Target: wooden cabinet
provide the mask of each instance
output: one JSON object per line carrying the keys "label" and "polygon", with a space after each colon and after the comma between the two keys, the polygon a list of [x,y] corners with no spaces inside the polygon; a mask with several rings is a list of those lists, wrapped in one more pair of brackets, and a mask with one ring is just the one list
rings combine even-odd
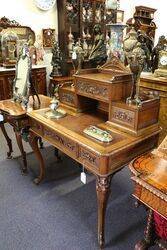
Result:
{"label": "wooden cabinet", "polygon": [[59,41],[59,45],[61,50],[64,54],[65,59],[67,63],[67,75],[72,67],[71,59],[72,55],[72,51],[73,45],[78,41],[79,37],[83,48],[85,52],[85,63],[92,45],[93,39],[93,28],[95,24],[99,24],[104,32],[105,34],[105,0],[57,0],[58,16],[58,25]]}
{"label": "wooden cabinet", "polygon": [[47,94],[46,79],[46,68],[44,67],[40,67],[42,68],[36,68],[32,69],[32,82],[33,82],[38,94],[48,95]]}
{"label": "wooden cabinet", "polygon": [[[3,100],[12,98],[12,83],[15,76],[15,70],[13,69],[5,69],[1,68],[0,71],[0,100]],[[32,80],[38,93],[39,94],[47,95],[46,86],[46,68],[44,67],[36,67],[32,69]]]}
{"label": "wooden cabinet", "polygon": [[159,119],[159,123],[162,128],[162,131],[160,135],[160,139],[159,142],[161,142],[167,134],[167,79],[160,77],[154,77],[153,74],[149,73],[143,73],[140,80],[140,87],[141,91],[148,92],[152,91],[153,93],[154,91],[158,92],[160,98],[160,102]]}

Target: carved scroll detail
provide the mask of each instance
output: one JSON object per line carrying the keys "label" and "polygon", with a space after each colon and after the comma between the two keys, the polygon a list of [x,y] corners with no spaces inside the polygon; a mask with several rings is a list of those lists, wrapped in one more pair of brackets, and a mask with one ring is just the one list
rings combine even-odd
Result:
{"label": "carved scroll detail", "polygon": [[105,98],[106,99],[108,99],[108,88],[106,87],[94,85],[84,82],[79,82],[76,84],[76,88],[78,92],[80,92],[93,95]]}
{"label": "carved scroll detail", "polygon": [[87,161],[92,165],[96,166],[97,168],[99,165],[99,158],[95,155],[91,153],[89,153],[89,152],[82,149],[80,151],[80,158],[81,156],[82,160],[86,160]]}
{"label": "carved scroll detail", "polygon": [[44,131],[44,135],[45,135],[55,140],[60,144],[65,147],[69,150],[75,152],[76,150],[76,145],[65,138],[64,138],[61,136],[57,134],[56,133],[45,129]]}
{"label": "carved scroll detail", "polygon": [[62,102],[66,102],[69,103],[74,104],[74,98],[71,94],[65,93],[63,93],[60,98]]}
{"label": "carved scroll detail", "polygon": [[120,109],[114,108],[113,114],[113,118],[119,120],[130,124],[134,123],[134,114],[133,112],[125,111]]}

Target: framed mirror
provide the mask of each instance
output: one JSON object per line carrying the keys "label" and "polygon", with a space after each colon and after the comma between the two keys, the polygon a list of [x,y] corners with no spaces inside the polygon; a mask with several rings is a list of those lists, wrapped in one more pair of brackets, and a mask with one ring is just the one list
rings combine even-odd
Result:
{"label": "framed mirror", "polygon": [[36,96],[38,101],[39,106],[40,105],[40,101],[38,95],[32,82],[31,81],[31,61],[28,50],[28,46],[29,45],[25,44],[22,49],[17,62],[16,67],[16,73],[15,78],[13,84],[13,100],[16,102],[21,103],[27,108],[29,97],[31,94],[33,97],[33,106],[35,102],[35,100],[34,96]]}
{"label": "framed mirror", "polygon": [[24,44],[27,43],[32,46],[34,44],[35,40],[35,34],[33,30],[30,27],[21,25],[14,20],[10,20],[6,17],[2,17],[1,19],[0,17],[0,66],[2,66],[7,68],[11,68],[15,66],[21,49]]}

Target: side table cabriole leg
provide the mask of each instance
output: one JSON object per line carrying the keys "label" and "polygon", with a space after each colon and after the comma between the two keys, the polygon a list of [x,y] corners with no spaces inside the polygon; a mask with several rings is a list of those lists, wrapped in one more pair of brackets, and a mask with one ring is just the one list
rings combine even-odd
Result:
{"label": "side table cabriole leg", "polygon": [[34,179],[34,183],[38,185],[44,178],[45,174],[45,167],[43,158],[38,146],[38,143],[39,137],[31,131],[29,131],[29,143],[32,148],[34,152],[34,153],[38,160],[40,165],[40,171],[39,176]]}
{"label": "side table cabriole leg", "polygon": [[97,176],[96,183],[96,187],[98,206],[98,241],[101,248],[104,247],[105,241],[104,237],[105,231],[105,216],[107,204],[108,199],[110,192],[110,188],[111,180],[112,176],[103,177]]}
{"label": "side table cabriole leg", "polygon": [[148,216],[146,229],[145,231],[145,235],[144,239],[138,242],[135,246],[135,250],[146,250],[153,245],[154,245],[154,223],[153,216],[153,212],[150,208]]}
{"label": "side table cabriole leg", "polygon": [[22,156],[23,162],[23,166],[21,168],[22,174],[27,174],[28,170],[27,169],[27,165],[26,152],[24,150],[22,142],[22,136],[20,131],[14,128],[14,130],[18,146],[20,150]]}
{"label": "side table cabriole leg", "polygon": [[13,151],[12,146],[12,142],[7,133],[4,125],[4,122],[0,122],[0,127],[5,138],[7,142],[8,148],[9,146],[9,151],[7,153],[7,158],[10,159],[12,158],[12,155],[11,155]]}

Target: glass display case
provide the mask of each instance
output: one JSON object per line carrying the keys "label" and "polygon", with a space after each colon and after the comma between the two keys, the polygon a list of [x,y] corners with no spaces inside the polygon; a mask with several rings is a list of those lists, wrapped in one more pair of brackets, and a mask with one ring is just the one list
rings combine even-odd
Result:
{"label": "glass display case", "polygon": [[90,52],[93,41],[93,28],[95,24],[100,24],[102,29],[105,34],[105,26],[106,22],[105,15],[105,0],[65,0],[57,0],[58,16],[58,34],[60,50],[64,53],[64,56],[67,63],[66,67],[67,69],[67,76],[72,68],[72,52],[74,45],[78,42],[80,43],[84,51],[84,64],[86,65],[88,61],[89,52]]}

